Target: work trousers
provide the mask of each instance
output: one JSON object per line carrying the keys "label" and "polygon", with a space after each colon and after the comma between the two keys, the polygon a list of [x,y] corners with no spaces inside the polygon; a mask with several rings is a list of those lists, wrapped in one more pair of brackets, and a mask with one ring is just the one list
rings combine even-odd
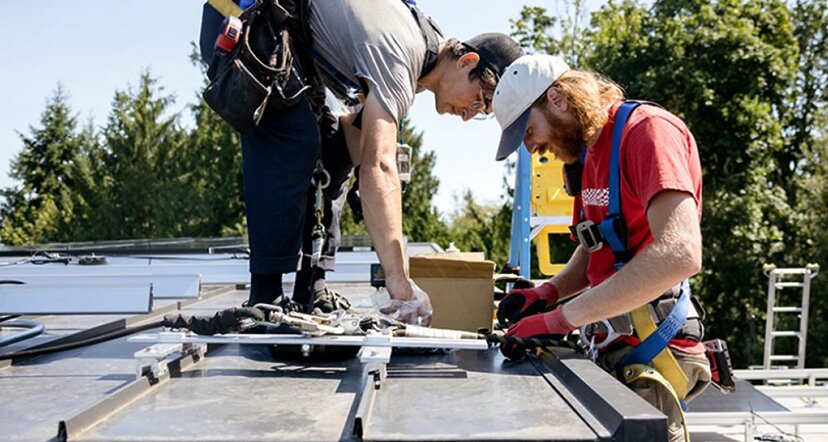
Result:
{"label": "work trousers", "polygon": [[[319,268],[333,270],[335,263],[335,253],[340,241],[339,219],[353,167],[338,122],[322,104],[314,106],[304,96],[295,106],[282,110],[266,110],[257,128],[252,133],[241,134],[244,196],[248,229],[248,239],[251,252],[250,273],[265,274],[289,273],[297,271],[302,261],[302,251],[308,258],[310,254],[310,233],[315,223],[314,189],[310,184],[316,161],[321,156],[325,168],[331,176],[331,181],[325,191],[323,225],[327,234]],[[212,56],[222,17],[215,9],[205,3],[203,11],[200,41],[202,56],[207,63]]]}
{"label": "work trousers", "polygon": [[[668,424],[668,434],[667,441],[672,442],[685,442],[685,434],[682,422],[682,412],[672,395],[663,385],[643,379],[631,383],[627,386],[634,392],[667,416]],[[691,354],[670,348],[680,367],[689,380],[691,387],[684,401],[688,403],[704,391],[711,381],[711,374],[709,362],[704,354]],[[608,370],[624,357],[632,348],[628,346],[624,346],[614,349],[599,357],[598,364]]]}

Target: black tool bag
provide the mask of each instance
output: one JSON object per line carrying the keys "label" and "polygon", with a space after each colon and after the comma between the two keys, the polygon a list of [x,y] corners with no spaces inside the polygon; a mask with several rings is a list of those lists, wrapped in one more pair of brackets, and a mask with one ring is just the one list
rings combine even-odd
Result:
{"label": "black tool bag", "polygon": [[294,52],[289,30],[293,16],[276,0],[259,0],[255,5],[244,11],[240,17],[243,23],[241,40],[230,54],[217,50],[212,59],[207,73],[210,83],[203,93],[204,101],[236,130],[243,133],[253,131],[267,110],[277,111],[288,108],[298,103],[307,87],[300,70],[299,63],[294,60]]}

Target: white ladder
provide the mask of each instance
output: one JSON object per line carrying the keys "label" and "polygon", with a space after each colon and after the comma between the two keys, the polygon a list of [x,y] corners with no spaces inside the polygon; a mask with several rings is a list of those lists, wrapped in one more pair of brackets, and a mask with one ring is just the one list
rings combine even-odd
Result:
{"label": "white ladder", "polygon": [[[769,278],[768,291],[767,312],[763,369],[769,369],[775,366],[788,366],[784,364],[772,364],[776,362],[796,362],[796,368],[803,369],[805,361],[808,321],[809,302],[811,281],[819,272],[819,264],[809,264],[803,268],[777,268],[772,264],[765,264],[762,272]],[[802,288],[801,304],[797,306],[776,306],[776,291],[786,288]],[[774,339],[778,337],[794,337],[798,339],[798,349],[796,354],[773,354]],[[777,313],[791,313],[798,314],[799,320],[799,326],[797,330],[775,330],[775,317]],[[801,277],[801,280],[793,281],[783,281],[785,274],[794,278]]]}

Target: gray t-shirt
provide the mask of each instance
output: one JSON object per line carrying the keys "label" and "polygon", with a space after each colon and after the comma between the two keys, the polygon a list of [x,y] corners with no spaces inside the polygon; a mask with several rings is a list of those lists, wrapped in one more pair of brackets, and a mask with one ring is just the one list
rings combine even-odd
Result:
{"label": "gray t-shirt", "polygon": [[[375,94],[384,109],[397,121],[407,114],[413,102],[426,53],[426,45],[422,34],[411,12],[401,0],[318,0],[311,3],[310,24],[314,50],[339,72],[358,84],[361,78],[367,84],[371,94]],[[320,72],[326,81],[334,81],[320,67]]]}

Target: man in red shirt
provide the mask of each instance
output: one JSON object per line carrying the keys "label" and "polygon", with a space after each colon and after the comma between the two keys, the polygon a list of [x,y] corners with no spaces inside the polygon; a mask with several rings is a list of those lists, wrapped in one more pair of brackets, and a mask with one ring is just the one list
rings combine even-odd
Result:
{"label": "man in red shirt", "polygon": [[[591,227],[562,271],[538,287],[511,291],[499,305],[498,320],[511,325],[507,335],[521,338],[565,334],[581,326],[582,338],[591,345],[597,362],[609,370],[617,370],[627,354],[640,342],[629,313],[650,303],[653,323],[666,319],[683,290],[690,290],[685,280],[700,271],[702,254],[700,226],[702,189],[698,150],[692,134],[678,117],[655,105],[644,104],[634,108],[619,134],[618,167],[621,223],[626,226],[624,254],[613,249],[597,228],[611,211],[610,169],[616,116],[624,100],[623,90],[613,82],[597,74],[570,69],[561,58],[540,54],[523,56],[509,66],[494,94],[494,113],[504,130],[496,160],[502,160],[517,149],[522,141],[531,153],[552,153],[565,163],[575,191],[575,224]],[[686,439],[679,399],[689,401],[703,390],[710,381],[710,369],[701,343],[703,311],[691,306],[679,333],[668,344],[675,370],[682,372],[687,384],[670,387],[644,379],[624,379],[633,390],[668,415],[670,440]],[[516,344],[501,346],[506,356],[515,356]],[[577,294],[575,298],[546,313],[541,311]],[[656,370],[663,370],[653,359]],[[589,241],[589,231],[596,235]]]}

